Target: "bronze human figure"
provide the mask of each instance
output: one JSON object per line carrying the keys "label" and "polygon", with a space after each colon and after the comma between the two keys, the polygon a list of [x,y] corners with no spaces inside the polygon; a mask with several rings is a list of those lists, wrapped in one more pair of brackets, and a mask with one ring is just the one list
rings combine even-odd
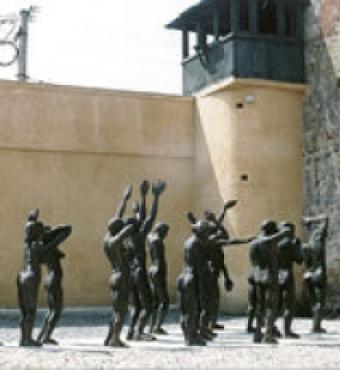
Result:
{"label": "bronze human figure", "polygon": [[[204,211],[205,219],[215,224],[216,228],[215,235],[209,239],[216,240],[218,245],[209,248],[210,253],[209,257],[212,274],[212,297],[211,306],[212,310],[211,315],[212,320],[211,325],[211,329],[223,329],[223,325],[217,323],[218,314],[220,298],[220,294],[218,280],[221,273],[223,274],[224,280],[224,286],[227,292],[230,292],[233,288],[233,283],[230,278],[228,270],[224,260],[224,251],[223,247],[227,244],[239,244],[248,243],[250,239],[244,240],[233,239],[231,242],[229,233],[224,226],[223,223],[227,210],[228,210],[236,206],[237,202],[235,199],[230,201],[226,202],[221,212],[217,217],[214,213],[208,210]],[[226,240],[225,245],[220,241]]]}
{"label": "bronze human figure", "polygon": [[[279,230],[276,223],[272,221],[263,221],[261,228],[261,233],[251,242],[250,249],[250,258],[253,270],[252,274],[254,281],[256,292],[256,305],[255,310],[256,326],[254,338],[254,342],[277,343],[274,332],[275,322],[278,313],[279,295],[278,272],[278,265],[277,244],[281,239],[289,234],[289,230],[285,229]],[[266,331],[264,337],[262,336],[261,329],[264,321],[266,324]]]}
{"label": "bronze human figure", "polygon": [[110,322],[108,334],[103,345],[117,347],[126,347],[125,343],[121,341],[120,336],[121,332],[128,309],[128,302],[130,283],[129,269],[126,252],[124,249],[124,241],[131,233],[136,224],[131,223],[125,225],[122,219],[114,217],[109,221],[107,234],[104,239],[104,251],[111,265],[112,271],[110,279],[111,294],[112,300],[112,317]]}
{"label": "bronze human figure", "polygon": [[153,305],[150,327],[150,333],[161,334],[167,334],[162,326],[169,308],[169,297],[167,283],[167,265],[166,261],[164,240],[168,234],[169,226],[163,223],[158,223],[153,232],[149,233],[147,240],[149,248],[151,263],[149,270],[149,276],[152,295],[152,307]]}
{"label": "bronze human figure", "polygon": [[48,312],[44,320],[42,328],[38,336],[38,341],[45,344],[49,344],[58,345],[57,341],[51,338],[52,333],[60,317],[63,306],[63,297],[62,280],[63,274],[61,265],[61,261],[66,255],[58,249],[58,246],[69,237],[72,231],[72,227],[69,225],[59,225],[48,231],[46,229],[43,239],[44,245],[49,244],[50,246],[49,250],[43,253],[41,257],[41,262],[46,264],[48,272],[45,281],[45,287],[47,291],[48,299]]}
{"label": "bronze human figure", "polygon": [[17,281],[18,300],[20,312],[20,325],[21,331],[20,346],[41,346],[40,342],[33,339],[32,334],[36,315],[38,290],[41,279],[41,268],[40,261],[42,253],[42,242],[45,226],[38,220],[39,214],[38,208],[29,213],[25,227],[24,250],[24,270],[18,274]]}
{"label": "bronze human figure", "polygon": [[303,261],[302,247],[300,239],[295,234],[295,225],[289,222],[283,222],[279,224],[279,229],[289,229],[290,234],[280,239],[277,245],[278,260],[279,296],[279,308],[284,314],[284,336],[287,338],[299,338],[299,335],[295,333],[291,330],[292,321],[295,314],[295,304],[296,300],[295,285],[295,280],[293,266],[296,263],[301,265]]}
{"label": "bronze human figure", "polygon": [[167,185],[163,180],[152,184],[153,201],[150,213],[146,216],[146,196],[149,189],[149,182],[143,181],[140,188],[141,198],[140,203],[134,205],[135,216],[133,217],[136,221],[137,226],[125,242],[128,250],[128,256],[132,285],[132,311],[131,320],[128,331],[127,339],[144,340],[153,340],[157,338],[148,333],[144,333],[144,329],[152,313],[152,295],[147,273],[146,262],[146,239],[154,224],[158,210],[159,198]]}
{"label": "bronze human figure", "polygon": [[326,302],[327,286],[326,250],[326,242],[328,231],[328,225],[329,219],[325,214],[313,217],[303,217],[303,224],[306,228],[309,235],[307,243],[303,244],[304,264],[305,265],[304,280],[307,288],[312,309],[313,319],[313,324],[312,333],[325,333],[326,331],[321,325],[324,314],[324,310]]}
{"label": "bronze human figure", "polygon": [[202,335],[202,328],[208,328],[210,307],[211,289],[211,271],[208,264],[206,249],[209,237],[216,229],[215,225],[205,220],[196,221],[192,214],[188,214],[188,218],[191,224],[191,228],[193,233],[185,242],[184,247],[184,266],[182,271],[177,280],[177,290],[179,294],[181,314],[181,325],[186,345],[205,345],[206,343]]}

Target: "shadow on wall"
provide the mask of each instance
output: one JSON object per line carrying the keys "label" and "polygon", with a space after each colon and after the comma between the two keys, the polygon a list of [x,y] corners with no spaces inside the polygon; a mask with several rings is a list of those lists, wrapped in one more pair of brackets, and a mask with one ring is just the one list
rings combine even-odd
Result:
{"label": "shadow on wall", "polygon": [[340,231],[339,227],[340,219],[340,184],[339,180],[340,174],[339,170],[340,166],[340,53],[339,49],[340,39],[340,6],[338,0],[322,0],[320,1],[312,1],[305,14],[305,68],[308,87],[304,107],[304,140],[303,144],[304,158],[304,171],[303,202],[304,214],[317,214],[325,211],[330,217],[329,232],[327,243],[327,260],[329,279],[329,297],[328,312],[340,313],[339,287],[340,281],[340,268],[339,251]]}
{"label": "shadow on wall", "polygon": [[[214,155],[211,145],[211,135],[207,132],[207,128],[203,123],[200,107],[198,107],[196,114],[196,167],[196,180],[198,185],[195,190],[195,213],[197,217],[203,217],[203,212],[206,208],[218,214],[222,211],[223,206],[226,201],[237,198],[224,184],[230,180],[229,172],[225,172],[225,182],[219,182],[218,179],[221,171],[228,159],[228,149],[224,140],[223,134],[223,130],[218,130],[214,133],[221,137],[221,142],[215,144],[220,150],[220,155],[225,156],[224,160],[220,162]],[[222,275],[220,281],[220,288],[221,296],[220,305],[223,312],[230,314],[241,314],[246,312],[247,302],[247,277],[249,269],[248,254],[248,247],[244,245],[241,246],[229,247],[224,248],[225,256],[225,262],[228,268],[231,278],[234,282],[234,288],[232,292],[226,292],[224,287]],[[232,238],[236,237],[240,237],[234,227],[234,221],[232,215],[236,209],[232,209],[226,214],[225,221],[226,227]],[[208,130],[210,133],[216,129],[214,126],[214,119],[208,121],[212,125]],[[239,203],[235,208],[243,206]]]}

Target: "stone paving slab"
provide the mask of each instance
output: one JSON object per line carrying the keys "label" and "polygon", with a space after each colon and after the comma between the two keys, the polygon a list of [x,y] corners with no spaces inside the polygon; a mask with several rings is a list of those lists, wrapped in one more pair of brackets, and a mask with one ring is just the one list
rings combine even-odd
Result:
{"label": "stone paving slab", "polygon": [[19,333],[17,326],[10,325],[0,330],[0,338],[4,341],[4,346],[0,347],[0,369],[123,369],[130,368],[155,369],[159,368],[178,369],[232,369],[241,368],[246,369],[255,368],[259,369],[290,368],[340,368],[340,322],[334,321],[326,321],[324,327],[329,330],[327,334],[316,335],[309,334],[311,322],[305,319],[299,319],[294,322],[294,329],[303,335],[300,340],[280,340],[279,345],[260,345],[252,343],[252,337],[245,332],[246,317],[221,318],[225,325],[225,330],[219,332],[218,338],[205,347],[185,347],[177,321],[178,313],[172,312],[169,320],[165,327],[169,332],[169,336],[159,336],[156,342],[128,342],[131,348],[119,349],[104,347],[102,343],[107,332],[107,320],[109,316],[109,311],[85,314],[81,312],[65,313],[64,319],[56,330],[54,337],[61,342],[59,346],[45,346],[41,348],[17,348]]}

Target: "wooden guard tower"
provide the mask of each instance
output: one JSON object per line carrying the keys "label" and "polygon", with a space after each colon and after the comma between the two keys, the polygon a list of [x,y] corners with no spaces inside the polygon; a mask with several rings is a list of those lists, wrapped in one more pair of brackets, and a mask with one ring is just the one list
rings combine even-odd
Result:
{"label": "wooden guard tower", "polygon": [[[306,0],[201,0],[198,4],[187,9],[174,20],[168,24],[167,28],[182,31],[183,94],[188,95],[197,92],[203,88],[228,77],[243,78],[254,78],[278,81],[298,83],[304,82],[303,27],[303,13]],[[191,33],[196,35],[194,45],[190,45]]]}

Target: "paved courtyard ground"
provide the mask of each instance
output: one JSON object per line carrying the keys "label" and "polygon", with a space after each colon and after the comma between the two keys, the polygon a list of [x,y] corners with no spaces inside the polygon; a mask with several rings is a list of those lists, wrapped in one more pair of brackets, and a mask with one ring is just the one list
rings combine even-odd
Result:
{"label": "paved courtyard ground", "polygon": [[[255,368],[262,369],[281,368],[340,368],[340,321],[326,321],[324,326],[328,329],[328,334],[316,335],[309,334],[310,321],[305,319],[297,319],[294,324],[294,329],[303,335],[300,340],[280,340],[280,344],[275,346],[267,345],[253,345],[251,336],[245,333],[246,317],[227,317],[221,318],[225,325],[225,330],[221,331],[217,339],[206,347],[185,347],[183,341],[177,321],[179,312],[173,311],[165,327],[169,332],[169,336],[159,336],[156,342],[146,343],[129,342],[131,348],[123,349],[115,349],[102,346],[107,330],[107,324],[109,317],[109,310],[94,310],[66,311],[54,336],[60,343],[59,347],[47,346],[38,349],[17,347],[19,332],[17,326],[18,311],[0,311],[0,336],[4,344],[0,349],[0,369],[124,369],[131,368],[150,369],[161,368],[184,369],[220,369]],[[38,320],[39,325],[42,316],[40,312]]]}

